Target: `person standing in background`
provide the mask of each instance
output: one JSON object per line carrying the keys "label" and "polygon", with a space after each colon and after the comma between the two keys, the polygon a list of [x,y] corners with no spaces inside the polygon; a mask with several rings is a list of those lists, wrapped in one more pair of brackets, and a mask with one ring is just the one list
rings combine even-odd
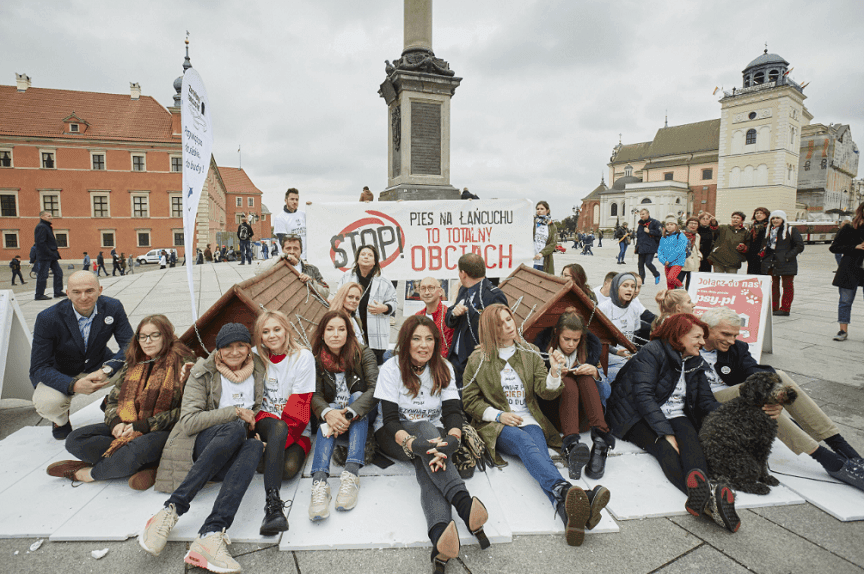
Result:
{"label": "person standing in background", "polygon": [[281,212],[276,214],[273,218],[273,222],[274,232],[277,236],[280,247],[285,235],[297,235],[301,237],[304,248],[300,258],[306,260],[307,256],[306,248],[307,244],[306,237],[306,213],[298,210],[299,204],[299,191],[295,188],[290,188],[286,191],[285,198],[285,206]]}
{"label": "person standing in background", "polygon": [[11,261],[9,265],[12,271],[12,285],[16,285],[15,281],[16,275],[20,280],[21,285],[26,284],[21,273],[20,255],[15,255]]}
{"label": "person standing in background", "polygon": [[35,258],[39,265],[37,276],[35,295],[35,300],[51,300],[45,294],[47,279],[49,272],[53,273],[53,284],[54,298],[62,298],[67,296],[63,291],[63,273],[58,261],[60,257],[52,226],[53,214],[49,211],[41,211],[39,222],[34,230],[34,240],[36,251]]}

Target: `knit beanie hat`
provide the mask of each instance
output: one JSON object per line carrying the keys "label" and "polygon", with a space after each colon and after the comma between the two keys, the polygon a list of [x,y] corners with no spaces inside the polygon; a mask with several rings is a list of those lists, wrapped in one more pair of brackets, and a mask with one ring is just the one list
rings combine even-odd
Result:
{"label": "knit beanie hat", "polygon": [[664,226],[669,223],[673,223],[677,225],[678,225],[678,217],[673,214],[668,214],[664,220]]}
{"label": "knit beanie hat", "polygon": [[785,211],[781,210],[775,210],[771,212],[769,217],[769,221],[775,217],[779,217],[783,219],[784,223],[787,222],[787,217]]}
{"label": "knit beanie hat", "polygon": [[251,336],[247,327],[239,323],[228,323],[222,326],[216,338],[216,346],[218,350],[226,347],[235,342],[241,342],[251,345]]}

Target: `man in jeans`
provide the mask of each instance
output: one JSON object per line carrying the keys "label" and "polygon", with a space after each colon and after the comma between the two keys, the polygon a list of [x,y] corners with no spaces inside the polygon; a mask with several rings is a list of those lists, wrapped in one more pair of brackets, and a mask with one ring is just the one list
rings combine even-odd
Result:
{"label": "man in jeans", "polygon": [[36,260],[39,265],[36,284],[35,300],[52,300],[45,293],[49,271],[53,274],[53,286],[54,298],[62,298],[67,296],[63,291],[63,273],[58,261],[60,257],[52,226],[53,214],[49,211],[40,211],[40,221],[34,230],[34,240],[36,251]]}
{"label": "man in jeans", "polygon": [[248,262],[251,266],[252,256],[250,241],[254,233],[253,229],[247,221],[246,216],[241,216],[241,222],[237,230],[237,235],[239,242],[239,253],[240,265],[243,265]]}

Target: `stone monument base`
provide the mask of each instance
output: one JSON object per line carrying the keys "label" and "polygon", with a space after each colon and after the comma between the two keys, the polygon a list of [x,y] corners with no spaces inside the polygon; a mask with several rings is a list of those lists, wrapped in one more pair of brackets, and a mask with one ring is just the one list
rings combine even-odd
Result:
{"label": "stone monument base", "polygon": [[391,187],[381,192],[379,196],[379,201],[418,200],[457,200],[461,198],[461,192],[453,186],[447,185],[428,185],[403,183]]}

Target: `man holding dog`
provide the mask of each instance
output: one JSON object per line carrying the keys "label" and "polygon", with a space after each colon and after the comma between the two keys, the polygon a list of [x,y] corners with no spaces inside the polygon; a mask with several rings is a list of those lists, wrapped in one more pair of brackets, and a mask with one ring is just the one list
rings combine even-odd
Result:
{"label": "man holding dog", "polygon": [[[758,364],[750,353],[747,343],[737,339],[740,329],[740,318],[735,311],[727,307],[719,307],[707,310],[700,318],[709,326],[709,335],[700,354],[710,368],[706,369],[706,374],[716,399],[721,402],[726,402],[738,396],[740,386],[749,375],[759,372],[776,372],[786,386],[793,388],[797,394],[797,399],[789,405],[766,405],[762,408],[778,422],[777,437],[797,455],[806,453],[822,465],[828,474],[859,489],[864,491],[864,460],[847,442],[840,433],[838,427],[792,379],[782,371],[776,371],[770,366]],[[821,440],[825,442],[831,449],[820,445]]]}

